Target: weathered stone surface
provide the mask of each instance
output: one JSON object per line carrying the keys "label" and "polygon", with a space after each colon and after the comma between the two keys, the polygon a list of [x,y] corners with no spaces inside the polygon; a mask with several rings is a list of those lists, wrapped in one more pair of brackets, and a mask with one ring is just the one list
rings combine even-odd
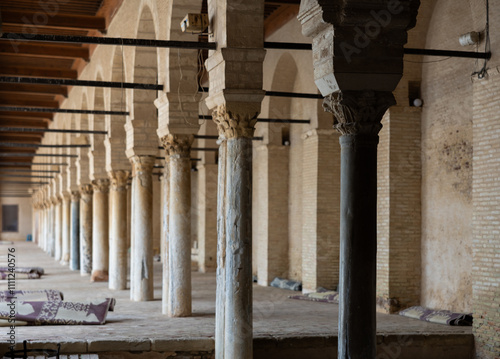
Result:
{"label": "weathered stone surface", "polygon": [[80,272],[82,276],[90,275],[92,270],[92,232],[93,224],[92,220],[93,198],[93,188],[91,184],[81,185],[80,188],[81,197],[80,204]]}
{"label": "weathered stone surface", "polygon": [[132,166],[132,227],[131,231],[132,241],[131,245],[130,292],[131,300],[136,301],[148,301],[154,299],[152,266],[153,266],[152,211],[152,171],[155,160],[154,156],[135,156],[130,159]]}
{"label": "weathered stone surface", "polygon": [[127,283],[127,254],[128,250],[127,239],[127,188],[130,175],[130,171],[115,171],[107,173],[111,180],[110,203],[110,215],[109,260],[109,289],[120,290],[126,289]]}
{"label": "weathered stone surface", "polygon": [[109,212],[108,208],[109,196],[109,179],[97,179],[92,181],[93,191],[93,217],[92,250],[92,270],[91,281],[108,281],[109,251]]}

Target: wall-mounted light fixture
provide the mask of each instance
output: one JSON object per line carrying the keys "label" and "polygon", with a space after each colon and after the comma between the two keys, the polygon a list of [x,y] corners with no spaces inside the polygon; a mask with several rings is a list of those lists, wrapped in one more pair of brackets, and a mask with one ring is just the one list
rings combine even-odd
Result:
{"label": "wall-mounted light fixture", "polygon": [[473,31],[468,33],[467,33],[460,36],[459,39],[461,46],[468,46],[478,44],[480,40],[480,33],[478,32]]}

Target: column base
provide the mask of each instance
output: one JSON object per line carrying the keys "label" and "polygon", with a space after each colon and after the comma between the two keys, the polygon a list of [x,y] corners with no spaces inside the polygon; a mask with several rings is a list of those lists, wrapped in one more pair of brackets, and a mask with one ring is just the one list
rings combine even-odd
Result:
{"label": "column base", "polygon": [[91,277],[91,282],[107,282],[109,278],[109,276],[108,271],[102,270],[96,270],[92,272]]}

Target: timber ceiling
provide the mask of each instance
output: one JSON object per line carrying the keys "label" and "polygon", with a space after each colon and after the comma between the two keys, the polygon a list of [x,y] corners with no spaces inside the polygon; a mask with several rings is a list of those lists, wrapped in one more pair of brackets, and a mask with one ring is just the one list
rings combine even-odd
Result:
{"label": "timber ceiling", "polygon": [[[113,17],[124,0],[67,0],[63,2],[31,0],[0,0],[1,33],[42,34],[86,36],[103,36]],[[39,42],[14,42],[8,39],[0,39],[0,76],[77,79],[92,55],[95,45]],[[12,143],[39,145],[44,135],[43,129],[47,129],[53,118],[53,113],[38,112],[0,111],[0,127],[11,127],[17,129],[9,132],[0,131],[0,170],[10,168],[15,169],[30,168],[32,162],[39,162],[31,155],[35,153],[36,147],[24,148],[2,145],[7,142]],[[14,84],[0,83],[0,106],[27,107],[38,107],[58,109],[71,90],[71,86],[27,84]],[[297,16],[300,0],[266,0],[265,5],[265,36],[267,37],[293,17]],[[22,128],[39,128],[40,132],[22,132]],[[203,1],[202,13],[206,8],[206,1]],[[23,152],[26,156],[15,155]],[[44,3],[49,6],[43,8]]]}

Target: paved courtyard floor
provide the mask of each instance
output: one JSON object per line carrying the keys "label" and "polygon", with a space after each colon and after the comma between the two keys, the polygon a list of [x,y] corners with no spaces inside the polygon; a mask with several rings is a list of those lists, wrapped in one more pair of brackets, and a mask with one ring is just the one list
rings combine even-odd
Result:
{"label": "paved courtyard floor", "polygon": [[[84,353],[116,350],[125,351],[172,351],[185,349],[213,350],[213,344],[215,316],[215,274],[192,273],[192,301],[193,315],[187,318],[170,318],[161,313],[161,263],[154,262],[155,300],[147,302],[132,302],[129,298],[129,290],[115,291],[109,290],[106,282],[91,283],[88,277],[82,277],[80,273],[58,263],[34,244],[26,242],[16,242],[12,245],[0,244],[0,265],[6,264],[7,249],[12,246],[16,248],[16,266],[37,266],[45,268],[45,275],[39,280],[16,280],[16,289],[24,290],[33,289],[55,289],[63,292],[66,301],[76,301],[110,297],[116,298],[115,312],[109,312],[106,324],[97,326],[60,326],[16,327],[16,341],[20,343],[24,340],[46,347],[56,343],[62,343],[62,350]],[[254,338],[266,338],[276,340],[291,338],[329,338],[337,336],[338,305],[332,304],[293,300],[287,297],[297,293],[286,290],[254,285]],[[402,341],[421,335],[426,337],[437,336],[459,338],[463,335],[470,343],[471,327],[454,327],[428,323],[395,315],[379,314],[377,316],[377,334],[382,338],[386,336],[397,336]],[[1,339],[4,333],[0,333],[0,354],[6,351],[6,341]],[[0,289],[7,290],[6,281],[0,281]]]}

